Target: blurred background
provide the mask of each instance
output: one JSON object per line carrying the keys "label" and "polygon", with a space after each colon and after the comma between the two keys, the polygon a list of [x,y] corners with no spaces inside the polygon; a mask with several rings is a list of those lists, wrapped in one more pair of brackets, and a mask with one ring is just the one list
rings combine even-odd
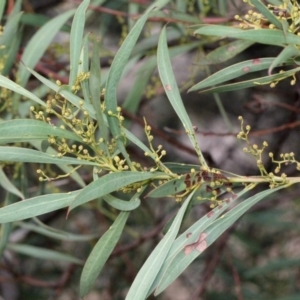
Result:
{"label": "blurred background", "polygon": [[[271,150],[278,159],[280,153],[294,152],[296,157],[300,157],[299,136],[300,91],[298,73],[297,82],[293,87],[289,82],[281,82],[274,88],[263,86],[215,95],[187,92],[190,87],[218,70],[244,60],[276,56],[281,49],[271,46],[254,44],[235,57],[223,63],[208,65],[205,58],[208,53],[231,40],[193,35],[193,26],[204,23],[215,24],[235,24],[234,16],[244,14],[250,7],[241,0],[213,0],[209,1],[193,0],[172,0],[163,10],[150,18],[136,47],[118,89],[118,97],[127,126],[137,136],[145,141],[143,116],[151,126],[155,145],[162,144],[167,153],[164,161],[197,164],[198,160],[181,124],[166,97],[157,73],[155,57],[158,37],[162,27],[167,24],[167,33],[173,68],[185,106],[194,125],[200,146],[210,166],[241,175],[259,175],[255,160],[242,151],[244,144],[235,138],[241,128],[237,116],[243,116],[244,122],[252,127],[249,137],[252,143],[268,142],[264,164],[270,173],[275,168],[267,155]],[[300,299],[300,255],[299,186],[293,186],[283,192],[262,201],[238,221],[211,246],[165,291],[157,297],[150,295],[149,299],[175,300],[196,299],[218,300],[267,299],[285,300]],[[9,240],[12,245],[2,255],[0,273],[0,294],[4,300],[51,299],[66,300],[79,299],[78,284],[82,265],[43,258],[38,259],[31,254],[16,250],[13,245],[24,244],[46,249],[69,253],[83,261],[87,258],[98,237],[108,229],[117,214],[110,206],[94,201],[74,211],[66,221],[66,209],[42,216],[38,219],[15,223]],[[140,208],[131,213],[125,232],[86,300],[116,300],[124,298],[139,269],[161,238],[164,226],[180,206],[172,199],[158,199],[144,198]],[[102,71],[102,81],[105,82],[107,71],[117,50],[138,17],[153,2],[149,0],[92,0],[87,15],[86,33],[90,32],[90,39],[101,39],[101,50],[99,55]],[[23,49],[37,30],[53,17],[67,10],[78,7],[80,0],[22,0],[23,14],[20,25],[21,39],[15,62],[7,76],[13,78]],[[36,67],[36,71],[54,80],[58,79],[63,83],[68,83],[70,22],[63,27]],[[40,192],[36,164],[27,164],[18,171],[17,176],[27,176],[27,193],[32,197]],[[69,177],[44,186],[45,191],[60,192],[79,189],[78,185]],[[58,230],[63,230],[74,235],[63,239],[50,237],[35,229],[39,222]],[[190,226],[209,210],[209,204],[200,203],[195,205],[182,230]],[[129,151],[136,161],[147,166],[149,162],[142,153],[129,144]],[[39,83],[31,77],[26,87],[40,93],[39,97],[47,98],[49,92],[39,88]],[[2,26],[17,3],[13,0],[7,0]],[[87,183],[93,181],[91,169],[83,167],[80,172],[83,180]],[[5,120],[9,113],[4,102],[4,97],[0,98],[1,118]],[[294,166],[286,166],[285,172],[290,176],[299,176]],[[5,165],[4,171],[11,177],[16,174],[14,168]],[[83,234],[91,236],[86,241],[77,237]],[[264,76],[266,71],[256,75]]]}

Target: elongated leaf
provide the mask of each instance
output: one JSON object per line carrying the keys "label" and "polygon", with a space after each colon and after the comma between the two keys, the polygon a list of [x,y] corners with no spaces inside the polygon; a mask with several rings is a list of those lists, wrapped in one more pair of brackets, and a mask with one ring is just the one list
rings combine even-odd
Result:
{"label": "elongated leaf", "polygon": [[[80,293],[81,297],[85,296],[89,291],[97,277],[101,271],[105,263],[113,250],[119,239],[124,228],[126,222],[130,212],[121,212],[113,224],[103,236],[102,236],[94,247],[85,264],[81,275],[80,282]],[[136,193],[129,202],[135,203],[141,193]]]}
{"label": "elongated leaf", "polygon": [[164,27],[161,33],[159,40],[157,52],[157,61],[159,74],[167,96],[176,113],[181,120],[182,124],[186,131],[193,146],[194,146],[195,150],[198,155],[201,165],[207,165],[201,151],[196,140],[193,126],[189,117],[183,104],[172,68],[169,54],[167,45],[166,34],[166,27]]}
{"label": "elongated leaf", "polygon": [[55,251],[41,248],[29,245],[21,244],[8,244],[8,249],[12,250],[18,253],[32,257],[45,260],[49,260],[60,261],[68,263],[73,263],[81,265],[82,264],[82,260],[76,258],[70,255]]}
{"label": "elongated leaf", "polygon": [[2,75],[0,75],[0,86],[1,86],[8,89],[13,91],[16,93],[21,95],[34,101],[42,106],[46,107],[46,104],[40,99],[32,93],[22,87],[11,80],[7,78]]}
{"label": "elongated leaf", "polygon": [[169,3],[172,0],[156,0],[155,2],[151,4],[149,8],[146,10],[149,11],[155,10],[155,11],[159,10]]}
{"label": "elongated leaf", "polygon": [[181,178],[171,180],[165,183],[150,191],[150,193],[146,196],[155,198],[164,197],[172,195],[174,195],[177,193],[184,191],[186,188],[186,184],[184,183],[185,177],[181,177]]}
{"label": "elongated leaf", "polygon": [[23,27],[19,28],[11,40],[10,45],[9,51],[5,55],[5,63],[1,72],[2,75],[4,76],[8,76],[10,73],[14,64],[15,64],[17,54],[20,48],[20,44],[22,39],[22,31]]}
{"label": "elongated leaf", "polygon": [[278,29],[283,29],[282,23],[279,20],[270,10],[270,9],[261,2],[261,0],[251,0],[251,4],[255,6],[255,7],[270,23],[275,25]]}
{"label": "elongated leaf", "polygon": [[98,165],[92,162],[69,157],[54,157],[46,153],[35,150],[23,148],[6,146],[0,146],[0,161],[9,162],[29,162],[42,163],[57,164],[84,165]]}
{"label": "elongated leaf", "polygon": [[94,44],[93,52],[91,60],[90,75],[89,83],[91,99],[91,102],[94,108],[96,117],[98,123],[98,127],[100,132],[100,137],[107,141],[108,135],[107,121],[105,121],[105,116],[102,110],[101,105],[100,97],[101,93],[101,69],[99,55],[99,42],[95,41]]}
{"label": "elongated leaf", "polygon": [[269,68],[268,73],[270,76],[274,68],[285,63],[289,59],[293,57],[298,56],[300,55],[300,52],[298,48],[294,45],[289,45],[282,50],[282,51],[276,58],[272,63],[270,67]]}
{"label": "elongated leaf", "polygon": [[[231,206],[233,201],[235,201],[247,192],[244,190],[237,194],[237,196],[229,201],[225,202],[220,206],[213,209],[209,212],[197,222],[195,223],[178,237],[174,242],[166,259],[158,275],[153,283],[151,288],[149,291],[148,296],[152,293],[162,280],[165,275],[165,273],[169,266],[176,257],[184,248],[186,244],[194,242],[194,240],[198,238],[201,233],[209,226],[222,214]],[[190,234],[193,233],[193,236]]]}
{"label": "elongated leaf", "polygon": [[288,32],[286,33],[280,30],[262,29],[257,29],[245,30],[226,26],[216,25],[206,25],[193,32],[196,34],[200,34],[210,36],[215,36],[233,38],[242,39],[252,41],[258,43],[271,45],[282,46],[289,44],[300,44],[300,37],[294,34]]}
{"label": "elongated leaf", "polygon": [[253,87],[255,86],[269,84],[273,82],[279,81],[294,75],[296,72],[300,71],[300,67],[296,68],[294,68],[294,69],[268,76],[261,77],[249,80],[242,81],[237,83],[223,85],[207,89],[200,91],[200,93],[209,92],[223,92],[236,90]]}
{"label": "elongated leaf", "polygon": [[[105,102],[107,110],[113,112],[111,113],[117,114],[117,101],[116,90],[124,69],[129,59],[131,53],[143,28],[144,25],[147,20],[149,13],[145,13],[137,22],[127,36],[122,45],[115,56],[111,66],[109,74],[107,79],[105,91]],[[124,142],[121,138],[122,138],[122,134],[121,129],[119,123],[120,121],[115,117],[109,117],[108,119],[109,127],[113,136],[117,139],[118,146],[120,150],[130,165],[130,160],[128,156],[127,152],[124,146]]]}
{"label": "elongated leaf", "polygon": [[84,0],[79,6],[76,11],[72,24],[71,28],[70,43],[70,67],[69,86],[70,90],[71,88],[74,84],[77,76],[78,69],[80,61],[79,59],[82,45],[82,41],[84,29],[85,21],[85,13],[90,2],[89,0]]}
{"label": "elongated leaf", "polygon": [[50,212],[63,208],[68,206],[75,197],[79,194],[81,190],[78,191],[66,193],[52,194],[35,197],[12,204],[4,207],[0,208],[0,223],[4,223],[18,221],[41,215]]}
{"label": "elongated leaf", "polygon": [[178,212],[169,230],[160,242],[152,252],[138,273],[126,297],[126,300],[145,300],[150,288],[162,266],[177,235],[185,213],[188,206],[195,192],[192,192],[185,201]]}
{"label": "elongated leaf", "polygon": [[17,142],[28,142],[34,140],[47,140],[51,136],[63,138],[72,140],[82,142],[81,138],[75,134],[71,132],[49,124],[41,121],[28,119],[17,119],[0,123],[0,144],[12,143]]}
{"label": "elongated leaf", "polygon": [[[136,80],[134,84],[130,90],[124,102],[122,107],[132,113],[135,113],[137,110],[150,78],[153,72],[157,65],[157,61],[156,56],[150,56],[142,66],[137,72],[136,76]],[[169,50],[170,56],[171,58],[176,56],[190,51],[195,48],[200,46],[203,42],[193,42],[195,43],[190,43],[186,45],[174,46]],[[155,38],[157,44],[158,37]],[[168,29],[167,33],[168,35],[170,31]]]}
{"label": "elongated leaf", "polygon": [[108,194],[108,195],[103,196],[103,199],[111,206],[119,210],[124,211],[131,211],[139,207],[141,202],[139,198],[136,197],[134,201],[125,201],[117,198],[113,196]]}
{"label": "elongated leaf", "polygon": [[260,276],[264,276],[270,273],[272,274],[281,270],[288,269],[289,271],[293,268],[298,268],[300,265],[300,260],[298,259],[282,258],[284,259],[278,259],[272,260],[269,262],[261,266],[256,266],[246,271],[244,275],[246,279]]}
{"label": "elongated leaf", "polygon": [[22,15],[22,13],[17,13],[13,18],[9,18],[4,28],[3,32],[0,37],[0,45],[4,46],[6,47],[1,48],[0,51],[1,54],[5,51],[6,54],[10,49],[12,45],[13,41],[13,38],[17,33],[19,26],[20,19]]}
{"label": "elongated leaf", "polygon": [[[250,60],[235,64],[221,70],[213,74],[190,88],[188,92],[200,90],[207,87],[211,87],[216,85],[233,79],[238,78],[246,74],[263,70],[268,69],[272,63],[276,60],[276,57],[272,57],[268,58],[262,58]],[[286,65],[290,65],[295,63],[290,60],[286,62]]]}
{"label": "elongated leaf", "polygon": [[26,66],[30,68],[34,68],[37,63],[40,59],[48,47],[59,30],[68,19],[74,14],[75,10],[70,10],[58,16],[53,18],[37,31],[33,37],[30,40],[25,48],[21,58],[22,61],[25,65],[20,64],[20,67],[18,73],[18,77],[21,86],[25,86],[29,78],[30,74],[27,70]]}
{"label": "elongated leaf", "polygon": [[6,2],[2,1],[1,3],[0,1],[0,22],[2,20],[4,8],[5,8]]}
{"label": "elongated leaf", "polygon": [[207,54],[204,60],[201,60],[200,65],[205,64],[216,64],[224,62],[234,57],[255,43],[251,41],[239,40],[238,40],[229,43],[225,45],[221,46]]}
{"label": "elongated leaf", "polygon": [[[262,199],[283,188],[282,186],[277,188],[264,191],[257,194],[247,199],[213,222],[204,227],[203,228],[203,223],[207,217],[202,218],[193,225],[184,233],[177,238],[181,241],[185,239],[184,245],[181,249],[177,249],[177,253],[167,267],[164,273],[156,291],[156,296],[160,293],[178,277],[192,262],[195,259],[208,247],[241,216]],[[196,248],[188,253],[186,252],[187,248],[186,247],[190,245],[190,241],[197,241],[201,233],[205,233],[206,237],[203,244],[204,247],[198,252]],[[188,240],[187,238],[186,233],[190,234]]]}
{"label": "elongated leaf", "polygon": [[97,277],[101,271],[110,254],[112,252],[120,237],[128,217],[130,213],[126,212],[121,212],[120,214],[113,224],[106,233],[102,236],[94,247],[85,264],[81,275],[80,282],[80,293],[81,297],[85,296],[89,291],[93,285]]}
{"label": "elongated leaf", "polygon": [[[0,242],[0,255],[2,258],[3,253],[5,250],[9,241],[10,234],[12,230],[12,223],[8,222],[6,223],[1,225],[0,230],[1,237]],[[6,195],[5,203],[4,201],[4,206],[5,206],[9,205],[17,201],[17,197],[14,194],[8,193]]]}
{"label": "elongated leaf", "polygon": [[[78,74],[88,74],[89,70],[89,34],[87,34],[84,38],[82,44],[83,42],[83,44],[80,55],[79,61],[80,63],[78,67]],[[89,83],[88,79],[86,79],[80,82],[84,100],[89,103],[91,103],[91,100],[89,87]]]}
{"label": "elongated leaf", "polygon": [[24,199],[25,198],[23,194],[19,191],[7,177],[5,173],[3,171],[2,166],[0,169],[0,185],[7,191],[13,194],[22,199]]}
{"label": "elongated leaf", "polygon": [[115,173],[111,173],[101,177],[93,182],[83,189],[81,193],[77,196],[69,207],[69,211],[80,205],[97,198],[104,196],[120,189],[126,186],[136,182],[146,181],[150,179],[153,179],[158,176],[163,174],[162,173],[138,172],[125,171],[123,172]]}
{"label": "elongated leaf", "polygon": [[43,226],[39,226],[37,224],[26,222],[20,222],[16,224],[21,227],[37,233],[48,237],[51,238],[63,241],[89,241],[99,236],[99,234],[95,234],[85,235],[74,234],[64,231],[52,228],[43,224]]}

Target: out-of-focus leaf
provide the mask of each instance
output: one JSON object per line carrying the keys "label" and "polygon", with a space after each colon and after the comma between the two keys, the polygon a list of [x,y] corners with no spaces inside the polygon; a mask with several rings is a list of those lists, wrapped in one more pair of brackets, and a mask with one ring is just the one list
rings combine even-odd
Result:
{"label": "out-of-focus leaf", "polygon": [[177,235],[187,208],[192,198],[193,198],[194,192],[192,192],[184,202],[181,207],[176,216],[168,232],[167,233],[152,252],[142,267],[139,271],[134,281],[131,286],[129,291],[126,297],[126,300],[141,300],[146,299],[147,295],[163,264],[172,246]]}
{"label": "out-of-focus leaf", "polygon": [[81,138],[75,134],[69,131],[49,124],[41,121],[28,119],[16,119],[0,123],[0,144],[4,144],[18,142],[29,142],[33,140],[47,140],[50,136],[68,139],[75,141],[83,142]]}
{"label": "out-of-focus leaf", "polygon": [[53,18],[37,31],[27,44],[22,55],[21,60],[26,65],[20,64],[20,65],[17,77],[18,77],[21,86],[25,86],[27,82],[30,75],[26,67],[34,68],[37,63],[40,59],[48,47],[59,30],[68,19],[74,14],[75,10],[70,10]]}
{"label": "out-of-focus leaf", "polygon": [[262,266],[251,268],[245,272],[244,276],[248,279],[255,277],[264,276],[270,273],[273,273],[282,270],[295,268],[300,266],[300,260],[298,259],[290,259],[286,258],[288,259],[282,259],[272,260],[266,264]]}
{"label": "out-of-focus leaf", "polygon": [[25,222],[20,222],[16,224],[21,227],[37,233],[48,237],[51,238],[63,241],[89,241],[99,236],[99,234],[95,234],[85,235],[74,234],[60,230],[55,229],[50,227],[43,224],[43,226],[37,226],[40,224],[36,224]]}
{"label": "out-of-focus leaf", "polygon": [[12,44],[14,39],[13,38],[17,33],[19,26],[20,19],[22,15],[22,13],[19,13],[15,15],[14,18],[9,18],[8,21],[5,26],[3,32],[0,37],[0,45],[5,46],[0,49],[0,51],[1,57],[3,52],[6,53],[10,50]]}
{"label": "out-of-focus leaf", "polygon": [[234,57],[255,43],[251,41],[239,40],[238,40],[229,43],[225,45],[221,46],[207,54],[205,58],[206,59],[201,59],[200,64],[200,65],[207,64],[216,64],[224,62]]}
{"label": "out-of-focus leaf", "polygon": [[170,2],[172,0],[157,0],[149,6],[147,10],[147,12],[153,11],[152,10],[156,12],[157,11],[158,11]]}
{"label": "out-of-focus leaf", "polygon": [[245,30],[232,27],[217,25],[206,25],[196,30],[193,34],[200,34],[210,36],[216,36],[223,37],[234,38],[252,41],[258,43],[271,45],[282,46],[290,44],[294,44],[299,45],[300,43],[300,37],[294,34],[288,32],[286,33],[280,30],[260,29],[255,29]]}
{"label": "out-of-focus leaf", "polygon": [[[22,17],[21,18],[21,23],[27,25],[38,27],[42,27],[43,26],[53,18],[41,14],[35,13],[23,13]],[[68,32],[70,32],[70,28],[72,28],[68,25],[64,24],[61,28],[61,31]]]}
{"label": "out-of-focus leaf", "polygon": [[24,199],[25,198],[23,194],[19,191],[7,177],[5,173],[3,171],[2,167],[0,167],[0,185],[7,191],[13,194],[22,199]]}
{"label": "out-of-focus leaf", "polygon": [[[4,76],[8,76],[12,68],[16,61],[16,57],[19,50],[22,37],[22,30],[20,27],[16,32],[14,36],[9,40],[11,41],[7,52],[5,55],[5,63],[1,72],[2,75]],[[7,45],[6,45],[7,47],[9,46]]]}
{"label": "out-of-focus leaf", "polygon": [[47,260],[59,261],[67,263],[73,263],[77,264],[82,265],[82,260],[76,258],[68,254],[66,254],[59,252],[51,250],[49,250],[37,247],[23,244],[8,244],[7,248],[15,252],[32,257],[40,259]]}
{"label": "out-of-focus leaf", "polygon": [[167,96],[176,113],[180,119],[184,128],[187,133],[192,144],[199,158],[201,165],[207,165],[200,149],[197,141],[195,137],[194,129],[190,119],[183,104],[176,81],[172,68],[169,54],[167,45],[166,34],[166,27],[164,27],[161,33],[158,45],[157,54],[157,61],[159,74]]}
{"label": "out-of-focus leaf", "polygon": [[[2,255],[6,248],[9,241],[10,234],[12,230],[12,224],[11,222],[7,222],[7,223],[1,225],[0,230],[1,237],[0,242],[0,255],[2,258]],[[10,205],[10,204],[14,203],[17,199],[17,198],[14,194],[8,193],[6,195],[5,203],[4,201],[4,206]]]}
{"label": "out-of-focus leaf", "polygon": [[23,148],[6,146],[0,146],[0,161],[9,162],[28,162],[41,163],[58,164],[83,165],[90,165],[94,166],[97,165],[96,163],[84,160],[80,160],[76,158],[68,157],[65,156],[61,157],[54,157],[46,153],[35,150]]}
{"label": "out-of-focus leaf", "polygon": [[78,191],[66,193],[52,194],[40,196],[35,197],[12,204],[4,207],[0,208],[0,223],[4,223],[18,221],[41,215],[50,212],[63,208],[68,206],[75,197],[79,194],[81,190]]}
{"label": "out-of-focus leaf", "polygon": [[5,1],[1,1],[0,4],[0,22],[2,19],[4,10],[6,3]]}
{"label": "out-of-focus leaf", "polygon": [[46,104],[40,99],[32,93],[22,87],[11,80],[2,75],[0,75],[0,86],[1,86],[10,90],[14,91],[14,92],[32,100],[36,102],[42,106],[46,107]]}

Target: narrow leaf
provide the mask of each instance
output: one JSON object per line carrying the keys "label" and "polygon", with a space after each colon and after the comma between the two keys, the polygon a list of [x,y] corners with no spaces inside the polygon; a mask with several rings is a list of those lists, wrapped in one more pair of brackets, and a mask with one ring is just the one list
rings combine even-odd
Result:
{"label": "narrow leaf", "polygon": [[277,28],[282,30],[283,28],[282,24],[278,18],[271,12],[269,8],[262,3],[261,0],[251,0],[251,4],[272,24],[274,24]]}
{"label": "narrow leaf", "polygon": [[4,174],[3,169],[4,168],[0,167],[0,185],[7,191],[19,197],[23,200],[25,198],[23,194],[19,191],[7,177],[5,173]]}
{"label": "narrow leaf", "polygon": [[134,200],[128,201],[122,200],[115,197],[109,194],[102,197],[104,199],[106,203],[115,208],[122,211],[131,211],[139,207],[141,202],[139,198],[137,196]]}
{"label": "narrow leaf", "polygon": [[270,76],[274,68],[283,64],[289,59],[293,57],[296,57],[300,55],[300,52],[298,48],[294,45],[288,45],[288,46],[284,48],[281,52],[272,63],[270,67],[269,68],[268,73]]}
{"label": "narrow leaf", "polygon": [[26,162],[43,163],[58,164],[83,165],[91,165],[93,166],[98,164],[92,162],[64,156],[60,157],[54,156],[35,150],[23,148],[6,146],[0,146],[0,161],[9,162]]}
{"label": "narrow leaf", "polygon": [[[115,56],[110,69],[107,80],[106,84],[105,93],[105,102],[107,110],[113,112],[111,113],[117,114],[117,101],[116,90],[124,69],[129,59],[131,53],[143,28],[144,25],[147,20],[149,13],[145,13],[136,23],[132,29],[129,33],[118,51]],[[124,146],[124,142],[122,138],[121,128],[119,124],[120,121],[115,117],[109,117],[108,119],[109,127],[113,136],[117,139],[118,146],[120,150],[126,159],[126,160],[130,162],[127,152]]]}
{"label": "narrow leaf", "polygon": [[167,45],[166,34],[166,27],[164,27],[161,33],[159,40],[157,52],[157,61],[159,74],[167,96],[176,113],[180,119],[184,128],[188,135],[191,142],[194,147],[196,152],[198,155],[201,165],[207,165],[201,151],[196,140],[193,126],[184,106],[182,101],[176,81],[172,68],[168,49]]}
{"label": "narrow leaf", "polygon": [[40,99],[32,93],[27,90],[14,82],[11,80],[2,75],[0,75],[0,86],[1,86],[10,90],[14,91],[14,92],[32,100],[44,107],[46,107],[46,104]]}
{"label": "narrow leaf", "polygon": [[216,49],[212,51],[207,54],[204,60],[201,60],[200,65],[207,64],[218,64],[226,61],[234,57],[255,43],[251,41],[239,40],[237,40],[224,45],[219,47]]}
{"label": "narrow leaf", "polygon": [[55,36],[66,21],[74,14],[75,10],[70,10],[58,16],[53,18],[37,31],[30,40],[26,46],[22,55],[21,60],[26,65],[20,64],[20,65],[17,77],[20,81],[20,86],[25,86],[29,78],[30,74],[27,70],[27,66],[28,67],[33,69],[42,56],[43,55]]}
{"label": "narrow leaf", "polygon": [[[78,75],[83,75],[83,74],[87,75],[89,71],[89,34],[87,34],[84,38],[83,40],[83,44],[80,55],[79,61],[80,63],[78,67]],[[81,88],[83,95],[84,100],[89,103],[91,102],[90,92],[89,87],[89,82],[88,77],[80,82]]]}
{"label": "narrow leaf", "polygon": [[[102,236],[94,247],[85,264],[81,275],[80,282],[80,293],[81,297],[85,296],[88,293],[102,269],[105,263],[109,257],[120,237],[123,230],[129,214],[128,212],[121,212],[113,224],[103,236]],[[141,193],[136,193],[128,203],[135,203]]]}
{"label": "narrow leaf", "polygon": [[39,224],[35,224],[31,222],[18,222],[17,225],[30,231],[35,232],[44,236],[62,241],[89,241],[99,236],[99,234],[82,235],[70,233],[68,232],[52,228],[43,224],[43,226],[42,226],[38,223]]}
{"label": "narrow leaf", "polygon": [[205,243],[205,248],[209,247],[221,234],[225,231],[240,217],[254,205],[264,198],[283,188],[283,186],[277,188],[264,191],[257,194],[247,199],[213,222],[204,228],[203,227],[203,221],[206,216],[198,221],[190,228],[185,232],[189,232],[189,239],[187,239],[187,233],[183,233],[178,239],[185,239],[186,241],[184,245],[172,260],[165,272],[155,294],[157,295],[161,292],[177,278],[205,249],[198,251],[195,249],[188,253],[185,251],[187,246],[190,245],[190,241],[197,241],[200,234],[204,232],[206,234]]}
{"label": "narrow leaf", "polygon": [[126,297],[126,300],[141,300],[146,299],[146,297],[150,288],[162,266],[177,235],[187,208],[195,192],[192,192],[185,201],[178,212],[168,232],[167,233],[152,252],[138,273]]}
{"label": "narrow leaf", "polygon": [[70,255],[55,251],[41,248],[29,245],[21,244],[9,244],[7,248],[21,254],[36,258],[46,260],[61,261],[67,263],[73,263],[81,265],[82,264],[82,260],[76,258]]}
{"label": "narrow leaf", "polygon": [[94,108],[97,122],[98,122],[98,126],[100,133],[100,137],[105,138],[103,139],[107,141],[108,135],[107,121],[105,121],[105,116],[102,110],[101,105],[100,97],[101,93],[101,69],[99,55],[99,42],[95,40],[94,45],[93,52],[91,60],[90,75],[89,83],[91,99],[91,102]]}
{"label": "narrow leaf", "polygon": [[4,144],[18,142],[28,142],[34,140],[47,140],[50,136],[68,139],[76,141],[82,142],[82,139],[77,135],[65,129],[60,128],[41,121],[28,119],[16,119],[14,120],[7,121],[0,123],[0,144]]}
{"label": "narrow leaf", "polygon": [[0,208],[0,223],[4,223],[18,221],[41,215],[50,212],[63,208],[68,206],[71,202],[80,192],[80,190],[73,192],[56,194],[52,194],[35,197],[12,204],[4,207]]}
{"label": "narrow leaf", "polygon": [[[188,92],[200,90],[207,87],[211,87],[221,83],[226,82],[233,79],[238,78],[249,73],[255,72],[263,70],[268,69],[272,63],[276,60],[276,57],[272,57],[270,58],[260,58],[246,61],[232,65],[217,72],[211,75],[205,79],[190,88]],[[286,62],[285,61],[286,65],[291,65],[295,63],[291,60]]]}
{"label": "narrow leaf", "polygon": [[286,33],[280,30],[260,29],[255,29],[245,30],[232,27],[217,25],[206,25],[194,31],[194,34],[200,34],[210,36],[215,36],[233,38],[242,39],[252,41],[258,43],[270,45],[283,46],[289,44],[300,44],[300,37],[294,34],[288,32]]}
{"label": "narrow leaf", "polygon": [[81,51],[83,34],[84,30],[85,20],[85,13],[90,2],[89,0],[84,0],[79,6],[76,11],[72,24],[71,28],[70,41],[70,67],[69,86],[70,90],[75,83],[75,81],[77,76],[80,59],[79,61]]}
{"label": "narrow leaf", "polygon": [[155,177],[161,175],[161,173],[140,172],[124,171],[125,172],[112,173],[105,175],[94,181],[82,190],[82,192],[77,196],[69,207],[69,211],[80,205],[97,198],[104,196],[120,189],[126,186],[136,182],[147,181],[150,179],[155,179]]}

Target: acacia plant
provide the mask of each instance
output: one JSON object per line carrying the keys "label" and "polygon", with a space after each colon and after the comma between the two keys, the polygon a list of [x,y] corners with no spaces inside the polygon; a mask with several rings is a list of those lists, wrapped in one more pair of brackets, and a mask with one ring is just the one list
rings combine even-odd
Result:
{"label": "acacia plant", "polygon": [[[141,141],[128,130],[116,94],[117,87],[148,18],[158,13],[169,1],[156,0],[131,28],[115,56],[103,85],[101,68],[99,62],[99,43],[94,39],[92,54],[89,58],[89,36],[84,36],[84,26],[89,0],[84,0],[75,11],[70,11],[51,21],[51,26],[42,27],[25,48],[15,82],[7,77],[7,70],[0,75],[1,95],[6,92],[11,100],[12,108],[10,119],[0,123],[0,159],[3,166],[13,165],[14,175],[11,182],[1,169],[1,176],[8,194],[6,204],[0,210],[0,220],[2,227],[1,251],[5,250],[12,223],[66,208],[68,218],[76,207],[85,205],[93,200],[103,201],[120,212],[114,219],[109,229],[99,239],[84,264],[80,280],[80,294],[83,298],[90,290],[104,265],[118,242],[131,212],[138,209],[142,199],[159,198],[175,199],[178,203],[179,211],[169,222],[167,231],[140,269],[128,292],[126,299],[144,299],[153,292],[157,295],[173,282],[189,265],[225,231],[254,205],[266,197],[299,182],[299,177],[288,177],[282,170],[283,165],[292,164],[299,170],[300,163],[292,152],[283,154],[278,159],[270,151],[269,156],[275,166],[272,172],[266,170],[264,164],[267,142],[258,145],[251,143],[249,135],[252,127],[244,124],[243,116],[239,118],[241,126],[237,138],[245,143],[244,151],[250,154],[256,162],[260,176],[245,176],[209,167],[204,157],[196,137],[196,131],[185,109],[172,68],[167,42],[169,24],[161,30],[157,46],[156,61],[160,80],[166,95],[180,120],[199,160],[199,165],[194,166],[164,162],[165,151],[162,145],[154,146],[151,128],[144,119],[144,131],[147,143]],[[216,93],[267,84],[272,87],[282,80],[290,79],[292,85],[296,83],[297,61],[300,41],[299,32],[300,8],[296,0],[271,1],[267,6],[258,0],[248,0],[251,10],[244,16],[235,16],[237,21],[229,25],[199,25],[193,29],[195,35],[234,38],[209,54],[206,58],[209,63],[220,59],[219,52],[223,53],[222,60],[228,60],[256,42],[284,48],[277,57],[259,58],[234,64],[211,75],[191,87],[190,91],[212,92]],[[70,71],[68,84],[51,80],[38,73],[33,69],[51,40],[47,35],[56,33],[59,29],[74,14],[70,38]],[[18,178],[24,163],[34,163],[45,167],[35,167],[40,183],[43,187],[39,195],[31,197],[24,194]],[[183,232],[178,234],[182,224],[194,205],[209,202],[211,210]],[[46,186],[57,179],[71,176],[82,188],[57,193]],[[30,74],[52,91],[45,101],[25,87]],[[132,158],[127,149],[130,144],[141,150],[151,163],[151,167],[145,166]],[[244,74],[267,70],[266,76],[231,83],[231,79],[240,79]],[[78,170],[83,166],[87,166],[94,180],[86,186]],[[24,112],[16,118],[20,96],[30,101],[27,106],[28,118]],[[46,166],[55,165],[62,170],[63,174],[53,176]],[[262,191],[247,197],[248,191],[262,183]],[[65,255],[63,259],[75,263],[82,263],[79,259]],[[24,253],[24,248],[15,245],[10,248]],[[43,37],[47,37],[47,43],[34,44]],[[9,26],[7,25],[1,38],[5,39]],[[23,199],[16,202],[16,197]]]}

